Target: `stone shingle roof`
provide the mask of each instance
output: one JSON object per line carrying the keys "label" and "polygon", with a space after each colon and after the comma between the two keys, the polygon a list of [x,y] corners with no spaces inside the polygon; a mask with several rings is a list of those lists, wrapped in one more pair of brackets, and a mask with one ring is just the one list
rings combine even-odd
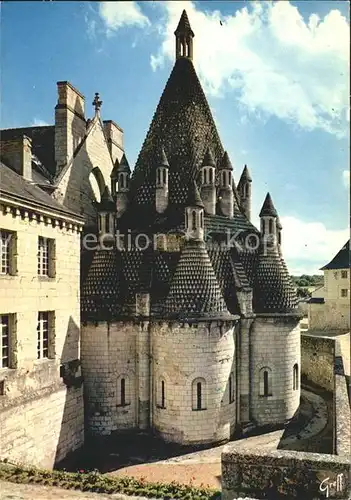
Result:
{"label": "stone shingle roof", "polygon": [[194,38],[194,34],[191,28],[189,20],[187,14],[185,10],[183,10],[181,17],[176,30],[174,33],[176,35],[185,35],[190,34]]}
{"label": "stone shingle roof", "polygon": [[223,156],[219,165],[219,169],[222,170],[224,169],[233,171],[233,167],[228,154],[226,150]]}
{"label": "stone shingle roof", "polygon": [[138,157],[132,179],[131,190],[132,199],[138,204],[145,205],[154,205],[155,195],[155,163],[154,154],[156,142],[161,141],[170,166],[169,187],[169,204],[185,204],[188,196],[188,190],[202,163],[206,150],[210,147],[217,165],[223,157],[224,152],[209,106],[191,60],[187,58],[179,58],[176,62],[163,92],[144,142]]}
{"label": "stone shingle roof", "polygon": [[190,187],[187,200],[187,203],[186,203],[188,207],[195,207],[204,208],[204,205],[200,196],[198,188],[196,182],[194,181],[192,186]]}
{"label": "stone shingle roof", "polygon": [[321,268],[321,270],[336,269],[343,269],[350,268],[350,239],[335,256],[330,262]]}
{"label": "stone shingle roof", "polygon": [[171,282],[170,289],[165,303],[164,314],[169,317],[183,319],[230,316],[227,308],[204,242],[200,241],[188,241],[184,244],[178,264]]}
{"label": "stone shingle roof", "polygon": [[271,198],[270,193],[267,193],[267,194],[262,207],[259,215],[260,217],[267,216],[277,217],[278,215],[276,210],[273,204],[273,202]]}
{"label": "stone shingle roof", "polygon": [[121,288],[119,277],[120,277],[117,261],[116,254],[113,250],[104,250],[98,249],[95,252],[91,266],[81,290],[81,305],[82,319],[107,320],[114,317],[119,314],[120,308],[118,305],[119,292]]}
{"label": "stone shingle roof", "polygon": [[253,276],[253,308],[256,313],[283,313],[296,312],[297,304],[297,298],[295,290],[288,272],[285,263],[279,254],[277,250],[266,249],[262,248],[258,257]]}
{"label": "stone shingle roof", "polygon": [[247,182],[252,182],[252,178],[247,166],[248,165],[245,165],[242,173],[238,184],[238,188],[240,187],[242,183],[246,181]]}
{"label": "stone shingle roof", "polygon": [[216,166],[215,163],[210,147],[208,147],[206,151],[205,155],[202,162],[202,166],[210,166],[214,167]]}

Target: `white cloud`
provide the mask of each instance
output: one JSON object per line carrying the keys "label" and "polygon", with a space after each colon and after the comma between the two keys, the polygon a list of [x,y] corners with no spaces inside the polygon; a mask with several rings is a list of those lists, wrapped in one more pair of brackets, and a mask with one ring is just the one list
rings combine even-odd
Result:
{"label": "white cloud", "polygon": [[31,126],[49,126],[50,124],[41,119],[37,118],[34,118],[34,119]]}
{"label": "white cloud", "polygon": [[230,15],[223,17],[218,10],[211,12],[202,12],[191,2],[166,1],[158,3],[162,15],[158,31],[163,40],[158,52],[151,56],[151,66],[155,70],[167,60],[174,60],[174,30],[177,25],[182,9],[186,8],[195,35],[194,46],[194,62],[207,92],[216,96],[234,90],[239,101],[247,112],[265,118],[271,115],[308,130],[322,129],[339,137],[345,136],[347,129],[349,54],[349,28],[346,18],[336,9],[332,10],[322,19],[316,13],[304,20],[298,9],[288,1],[270,2],[254,2]]}
{"label": "white cloud", "polygon": [[131,26],[144,27],[150,24],[149,19],[142,12],[137,2],[133,1],[117,1],[119,2],[110,1],[108,2],[100,2],[99,7],[99,13],[107,28],[107,34],[111,34],[111,32],[116,31],[120,28],[126,26]]}
{"label": "white cloud", "polygon": [[282,248],[284,259],[286,260],[290,273],[295,275],[304,274],[315,274],[319,273],[319,268],[329,262],[348,240],[349,236],[349,231],[347,228],[342,230],[328,230],[322,222],[305,222],[294,217],[280,217],[280,218],[283,227],[282,236]]}
{"label": "white cloud", "polygon": [[343,178],[344,185],[348,188],[350,188],[350,171],[348,170],[344,170],[342,174]]}

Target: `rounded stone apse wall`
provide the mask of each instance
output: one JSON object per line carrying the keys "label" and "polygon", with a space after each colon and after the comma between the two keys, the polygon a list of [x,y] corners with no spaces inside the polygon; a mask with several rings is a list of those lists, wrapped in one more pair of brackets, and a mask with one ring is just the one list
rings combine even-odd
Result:
{"label": "rounded stone apse wall", "polygon": [[269,424],[274,425],[283,424],[292,418],[298,409],[300,400],[300,379],[301,365],[300,342],[300,330],[298,320],[292,317],[257,317],[253,323],[250,338],[251,362],[250,370],[251,416],[255,423],[260,426]]}
{"label": "rounded stone apse wall", "polygon": [[234,328],[230,323],[224,324],[214,321],[200,324],[159,323],[152,325],[153,393],[152,420],[154,429],[164,440],[181,444],[200,444],[220,442],[230,438],[234,430],[236,420],[235,367],[235,345]]}

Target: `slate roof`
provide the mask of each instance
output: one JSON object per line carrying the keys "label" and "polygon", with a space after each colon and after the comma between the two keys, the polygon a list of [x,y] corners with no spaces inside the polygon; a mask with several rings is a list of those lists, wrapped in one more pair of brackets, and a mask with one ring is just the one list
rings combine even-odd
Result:
{"label": "slate roof", "polygon": [[[94,272],[98,282],[106,287],[105,296],[110,297],[114,286],[115,303],[119,303],[119,308],[108,310],[108,314],[132,314],[135,309],[135,294],[141,290],[149,290],[151,297],[151,313],[161,317],[183,319],[226,317],[240,313],[237,290],[253,290],[254,312],[268,313],[289,312],[296,310],[297,300],[285,263],[276,250],[265,253],[254,245],[260,234],[241,211],[236,187],[233,179],[232,184],[234,195],[234,217],[230,219],[221,215],[204,216],[206,243],[199,241],[187,241],[180,252],[169,252],[150,249],[143,251],[134,248],[116,252],[116,269],[112,266],[111,257],[103,254],[96,258],[100,268],[95,264],[88,273],[88,279],[93,280]],[[131,236],[143,232],[151,238],[155,233],[176,233],[185,234],[185,207],[189,204],[203,205],[195,181],[202,165],[211,165],[215,167],[217,196],[220,190],[219,173],[222,168],[233,169],[229,156],[224,150],[205,96],[191,60],[186,57],[179,57],[175,63],[160,100],[138,157],[131,181],[128,208],[118,222],[121,233],[131,229]],[[160,165],[169,166],[169,204],[164,213],[158,214],[155,207],[156,169]],[[278,216],[269,193],[260,213]],[[191,29],[188,19],[184,11],[176,33]],[[116,275],[113,282],[103,278],[105,271],[101,271],[103,258],[107,261],[108,273]],[[240,247],[220,247],[220,243],[233,244],[228,238],[239,233],[236,239]],[[246,165],[240,180],[252,181]],[[250,251],[243,245],[247,237],[255,240]],[[83,287],[83,295],[90,291]],[[97,302],[91,306],[95,312]]]}
{"label": "slate roof", "polygon": [[184,319],[214,317],[224,317],[229,315],[224,299],[209,257],[204,242],[200,241],[187,241],[183,246],[178,264],[171,282],[170,289],[164,307],[164,314],[169,317],[173,318]]}
{"label": "slate roof", "polygon": [[296,312],[297,304],[297,298],[295,290],[288,272],[285,263],[279,254],[277,250],[266,249],[262,246],[253,275],[253,308],[256,313],[285,313]]}
{"label": "slate roof", "polygon": [[242,183],[247,182],[252,182],[252,178],[247,166],[248,165],[245,165],[238,184],[238,190]]}
{"label": "slate roof", "polygon": [[330,262],[321,268],[321,270],[336,269],[341,269],[350,268],[350,239],[335,256]]}
{"label": "slate roof", "polygon": [[267,193],[267,194],[262,207],[259,215],[260,217],[267,216],[277,217],[278,215],[276,210],[273,204],[273,202],[271,198],[270,193]]}
{"label": "slate roof", "polygon": [[195,207],[204,208],[204,205],[200,196],[197,186],[196,182],[194,181],[192,186],[190,187],[188,195],[187,204],[188,207]]}
{"label": "slate roof", "polygon": [[181,17],[176,30],[173,34],[178,35],[184,34],[185,35],[189,34],[193,37],[195,36],[191,28],[189,20],[187,14],[185,10],[183,10]]}
{"label": "slate roof", "polygon": [[81,310],[83,319],[107,320],[116,316],[120,313],[120,308],[118,304],[118,296],[121,289],[119,282],[119,277],[116,252],[112,250],[104,250],[98,249],[95,252],[91,266],[81,290]]}
{"label": "slate roof", "polygon": [[82,221],[82,216],[68,209],[56,201],[48,194],[40,188],[32,184],[28,181],[1,162],[0,163],[0,194],[3,193],[12,197],[20,201],[27,201],[39,208],[50,209],[60,214],[76,218]]}
{"label": "slate roof", "polygon": [[0,139],[5,141],[21,137],[25,135],[32,139],[32,153],[39,161],[42,167],[35,166],[39,171],[44,167],[44,175],[48,176],[50,181],[54,179],[56,173],[55,150],[55,128],[54,124],[49,126],[41,126],[25,127],[13,129],[5,129],[0,131]]}

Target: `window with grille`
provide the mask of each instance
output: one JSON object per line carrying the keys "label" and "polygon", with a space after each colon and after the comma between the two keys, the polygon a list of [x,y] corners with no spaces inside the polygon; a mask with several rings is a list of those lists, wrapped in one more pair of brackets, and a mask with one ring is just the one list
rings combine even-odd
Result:
{"label": "window with grille", "polygon": [[15,249],[16,233],[0,229],[0,274],[10,274],[10,275],[15,273],[15,264],[14,260],[15,256]]}
{"label": "window with grille", "polygon": [[347,271],[341,271],[341,278],[343,279],[347,279],[348,275]]}
{"label": "window with grille", "polygon": [[1,357],[0,368],[14,368],[15,366],[13,353],[14,347],[14,325],[15,323],[13,314],[6,315],[0,315],[0,337]]}
{"label": "window with grille", "polygon": [[37,331],[37,359],[52,358],[53,356],[53,313],[48,311],[42,311],[38,312]]}
{"label": "window with grille", "polygon": [[341,289],[341,297],[343,298],[347,298],[348,296],[348,289]]}
{"label": "window with grille", "polygon": [[55,273],[54,265],[55,261],[54,248],[54,240],[49,238],[39,237],[38,240],[38,275],[43,276],[54,277]]}

